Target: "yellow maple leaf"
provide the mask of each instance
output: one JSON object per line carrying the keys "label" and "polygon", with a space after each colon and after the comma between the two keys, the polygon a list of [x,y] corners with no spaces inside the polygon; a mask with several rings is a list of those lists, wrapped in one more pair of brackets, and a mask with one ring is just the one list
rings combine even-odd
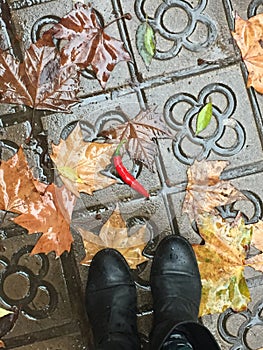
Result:
{"label": "yellow maple leaf", "polygon": [[146,225],[141,226],[135,233],[129,236],[129,233],[126,224],[121,215],[119,208],[117,207],[113,212],[107,222],[101,228],[99,235],[97,235],[80,227],[78,229],[82,236],[85,249],[86,255],[81,264],[86,265],[90,265],[92,259],[97,252],[105,248],[113,248],[119,251],[125,258],[131,268],[135,270],[137,265],[148,260],[148,259],[141,254],[146,244],[150,238],[150,236],[146,229]]}
{"label": "yellow maple leaf", "polygon": [[200,234],[205,241],[205,245],[194,245],[194,249],[197,259],[202,281],[202,295],[199,313],[200,317],[206,314],[220,313],[230,307],[236,311],[245,310],[250,299],[249,291],[243,273],[245,264],[246,248],[250,243],[251,239],[252,231],[251,227],[245,225],[244,221],[240,215],[231,223],[225,221],[219,216],[214,216],[206,214],[200,217],[198,224]]}
{"label": "yellow maple leaf", "polygon": [[[249,226],[253,229],[252,233],[252,237],[251,244],[255,247],[261,251],[263,251],[263,221],[261,220],[260,220],[256,223]],[[260,253],[246,260],[247,265],[252,267],[256,270],[263,272],[263,253]]]}
{"label": "yellow maple leaf", "polygon": [[69,135],[66,140],[61,139],[58,145],[52,145],[52,153],[50,156],[56,166],[62,180],[66,187],[79,198],[79,192],[84,192],[91,195],[94,191],[104,188],[113,184],[117,181],[100,173],[110,162],[113,154],[116,148],[114,144],[90,142],[85,142],[83,139],[82,133],[79,122],[74,129]]}

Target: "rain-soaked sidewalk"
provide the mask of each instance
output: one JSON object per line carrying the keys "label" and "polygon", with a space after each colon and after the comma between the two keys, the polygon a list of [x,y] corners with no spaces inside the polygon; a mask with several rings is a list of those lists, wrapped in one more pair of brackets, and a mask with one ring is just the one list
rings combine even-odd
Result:
{"label": "rain-soaked sidewalk", "polygon": [[[232,206],[221,208],[221,213],[226,217],[234,217],[239,209],[246,215],[247,221],[253,223],[262,217],[263,179],[263,160],[262,156],[263,126],[262,122],[263,97],[246,87],[246,71],[231,35],[234,23],[233,10],[245,19],[263,11],[263,0],[184,0],[103,0],[93,0],[92,4],[96,10],[101,22],[108,23],[117,16],[128,12],[132,14],[132,20],[115,22],[106,32],[122,40],[133,58],[132,62],[122,62],[116,66],[104,91],[88,69],[82,77],[80,97],[81,103],[72,108],[73,114],[36,111],[37,131],[30,143],[24,143],[30,128],[29,108],[0,104],[0,134],[1,158],[6,159],[14,154],[22,143],[36,177],[45,182],[53,181],[53,165],[46,155],[51,149],[51,142],[58,143],[61,136],[65,138],[77,121],[81,121],[81,126],[86,140],[93,140],[101,129],[123,121],[123,111],[132,117],[147,106],[162,114],[166,123],[176,136],[176,140],[158,140],[159,155],[156,159],[156,170],[154,174],[145,168],[139,175],[140,180],[150,192],[150,199],[146,201],[127,186],[117,185],[95,192],[93,196],[82,195],[80,205],[76,207],[73,217],[88,226],[103,224],[118,202],[127,222],[134,222],[146,219],[156,237],[146,246],[145,253],[150,257],[162,236],[178,231],[192,243],[200,241],[186,215],[181,213],[187,177],[186,171],[196,158],[206,157],[210,160],[227,160],[231,163],[223,175],[223,179],[228,179],[248,197],[250,201],[241,201]],[[29,256],[37,235],[27,235],[26,230],[12,223],[0,228],[3,246],[0,255],[1,276],[0,297],[2,306],[19,306],[22,311],[12,331],[3,338],[8,349],[60,350],[71,349],[89,349],[90,333],[83,305],[84,290],[89,268],[79,264],[86,254],[78,231],[72,229],[75,241],[71,252],[56,259],[54,254]],[[21,58],[24,50],[55,22],[71,10],[73,5],[72,0],[1,0],[1,25],[0,39],[4,48],[10,47],[14,54]],[[202,317],[202,321],[213,333],[223,349],[257,349],[263,346],[263,275],[247,268],[246,274],[252,300],[247,311],[236,313],[229,309],[222,314]],[[148,284],[150,263],[144,263],[134,270],[134,276],[137,283],[139,304],[138,322],[143,344],[147,349],[147,338],[151,325],[152,316],[151,299]],[[136,47],[136,29],[147,18],[155,30],[157,41],[157,50],[150,67],[146,69]],[[193,131],[193,116],[210,96],[218,113],[207,129],[196,137]]]}

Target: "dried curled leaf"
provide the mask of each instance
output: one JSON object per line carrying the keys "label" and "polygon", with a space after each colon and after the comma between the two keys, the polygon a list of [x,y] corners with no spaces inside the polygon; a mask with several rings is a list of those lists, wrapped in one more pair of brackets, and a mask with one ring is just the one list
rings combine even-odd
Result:
{"label": "dried curled leaf", "polygon": [[263,50],[262,46],[263,34],[262,36],[263,28],[263,14],[259,14],[254,16],[247,20],[244,20],[237,15],[235,19],[235,30],[232,34],[241,52],[242,57],[245,63],[249,73],[247,84],[248,87],[253,86],[258,92],[263,93]]}
{"label": "dried curled leaf", "polygon": [[199,162],[195,161],[189,168],[187,172],[188,176],[188,182],[182,210],[182,212],[187,213],[191,221],[198,220],[199,215],[201,215],[205,212],[210,213],[216,213],[215,209],[216,207],[226,205],[234,202],[238,200],[246,199],[247,198],[228,181],[220,180],[220,174],[229,163],[225,161],[209,161],[203,160]]}
{"label": "dried curled leaf", "polygon": [[111,162],[111,158],[115,150],[116,146],[113,144],[90,142],[85,142],[83,139],[82,132],[79,124],[77,124],[73,131],[69,135],[65,141],[62,138],[59,145],[52,145],[52,151],[51,158],[55,164],[62,180],[66,187],[75,195],[79,197],[79,192],[84,192],[91,195],[95,191],[109,186],[115,183],[117,181],[99,173]]}
{"label": "dried curled leaf", "polygon": [[76,68],[76,65],[72,63],[67,65],[61,66],[60,61],[60,57],[57,51],[54,47],[44,46],[39,47],[33,43],[26,52],[24,62],[20,63],[13,56],[6,52],[0,52],[0,87],[1,95],[0,102],[14,104],[23,104],[35,109],[45,109],[54,111],[69,112],[71,106],[78,102],[77,94],[79,90],[79,74]]}
{"label": "dried curled leaf", "polygon": [[199,316],[207,314],[220,313],[230,307],[236,311],[245,310],[250,299],[249,291],[243,273],[245,264],[244,263],[246,255],[246,247],[251,243],[252,229],[244,224],[243,218],[239,215],[232,224],[226,222],[219,216],[204,215],[199,218],[198,226],[200,234],[205,241],[205,245],[194,245],[194,249],[197,259],[201,276],[202,284],[202,295]]}
{"label": "dried curled leaf", "polygon": [[150,110],[142,111],[133,119],[129,120],[125,123],[113,129],[103,131],[101,134],[116,141],[127,140],[125,146],[129,154],[131,159],[142,162],[147,167],[151,170],[153,170],[154,158],[157,154],[158,150],[157,146],[154,140],[159,137],[167,137],[171,138],[173,137],[160,115]]}
{"label": "dried curled leaf", "polygon": [[148,260],[148,259],[141,254],[149,238],[145,225],[141,226],[135,233],[129,236],[129,232],[118,208],[118,206],[108,220],[101,228],[99,235],[97,235],[80,227],[78,229],[82,236],[84,245],[86,251],[86,255],[84,259],[81,263],[85,265],[90,265],[93,256],[99,251],[107,247],[117,249],[125,258],[132,269],[136,269],[137,265]]}
{"label": "dried curled leaf", "polygon": [[148,22],[145,22],[140,24],[137,30],[136,35],[136,44],[138,51],[144,62],[147,68],[150,66],[151,62],[156,50],[156,45],[155,34],[152,28]]}
{"label": "dried curled leaf", "polygon": [[123,46],[123,42],[112,37],[105,33],[103,27],[99,24],[95,13],[90,4],[88,7],[80,2],[75,4],[75,9],[61,19],[59,23],[52,28],[53,38],[66,40],[65,46],[62,48],[61,55],[63,64],[73,62],[80,66],[82,68],[87,68],[90,64],[102,87],[105,88],[111,72],[114,69],[115,65],[121,61],[129,61],[131,60],[130,56]]}

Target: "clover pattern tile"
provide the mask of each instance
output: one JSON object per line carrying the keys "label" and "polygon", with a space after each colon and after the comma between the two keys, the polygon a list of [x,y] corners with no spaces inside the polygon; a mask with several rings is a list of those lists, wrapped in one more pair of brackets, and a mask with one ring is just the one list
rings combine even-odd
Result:
{"label": "clover pattern tile", "polygon": [[[171,42],[172,43],[172,47],[165,51],[158,49],[158,44],[154,58],[160,60],[169,59],[175,57],[180,51],[183,46],[188,50],[197,52],[211,45],[216,39],[217,35],[217,31],[215,23],[209,16],[204,13],[207,4],[207,0],[201,0],[194,8],[189,2],[176,0],[163,1],[156,9],[154,17],[148,17],[144,10],[145,0],[135,0],[135,10],[137,17],[143,22],[147,20],[157,34],[158,32],[162,38]],[[176,29],[176,21],[173,20],[173,24],[166,25],[165,21],[165,17],[171,9],[174,9],[181,12],[183,17],[185,17],[185,22],[180,29]],[[196,42],[189,39],[197,29],[198,22],[202,24],[207,28],[207,32],[205,40]]]}
{"label": "clover pattern tile", "polygon": [[[49,282],[45,280],[45,278],[49,270],[49,260],[47,256],[43,254],[38,254],[35,259],[37,263],[35,263],[34,269],[27,266],[25,256],[28,258],[33,246],[28,245],[23,247],[13,254],[10,260],[4,256],[0,256],[1,275],[0,292],[0,298],[1,302],[9,307],[15,306],[28,316],[35,319],[41,319],[50,316],[57,306],[58,300],[58,294],[54,286]],[[41,291],[46,294],[47,303],[42,307],[38,308],[34,302],[37,293]],[[17,291],[18,284],[20,287]],[[13,287],[13,292],[10,291]]]}
{"label": "clover pattern tile", "polygon": [[[227,86],[223,84],[214,83],[206,86],[201,90],[197,98],[189,94],[182,93],[178,93],[170,97],[166,102],[164,108],[164,117],[170,128],[174,130],[176,141],[173,141],[173,150],[176,157],[179,160],[183,163],[188,165],[192,164],[195,158],[189,154],[184,150],[183,142],[186,138],[193,146],[193,150],[195,145],[200,146],[202,149],[197,158],[199,160],[203,159],[208,157],[211,151],[219,155],[226,156],[230,156],[239,152],[243,147],[245,140],[245,132],[243,126],[237,120],[232,117],[234,113],[236,104],[235,100],[235,96],[232,90]],[[215,118],[216,126],[215,130],[210,134],[208,136],[196,135],[195,132],[194,120],[200,110],[209,100],[209,97],[214,93],[222,94],[226,98],[227,104],[226,108],[222,110],[217,105],[213,104],[213,117]],[[220,140],[223,136],[227,128],[233,129],[236,135],[235,140],[230,146],[222,145],[219,144]],[[185,113],[183,122],[178,121],[176,115],[172,112],[178,103],[187,103],[189,107],[188,111]]]}
{"label": "clover pattern tile", "polygon": [[[240,326],[235,335],[229,330],[230,318],[235,317],[235,313],[231,309],[227,309],[224,313],[220,314],[218,321],[218,328],[220,336],[227,342],[231,345],[230,350],[250,350],[255,348],[251,343],[251,340],[248,335],[250,330],[253,332],[253,327],[259,327],[263,330],[263,320],[262,316],[263,308],[263,304],[262,300],[255,304],[252,310],[248,309],[244,311],[238,313],[238,315],[243,317],[243,321]],[[261,343],[257,345],[262,345]]]}

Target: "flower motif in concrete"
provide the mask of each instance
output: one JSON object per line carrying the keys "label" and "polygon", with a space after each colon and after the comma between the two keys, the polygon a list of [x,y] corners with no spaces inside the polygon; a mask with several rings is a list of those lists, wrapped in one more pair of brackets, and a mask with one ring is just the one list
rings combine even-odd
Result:
{"label": "flower motif in concrete", "polygon": [[[217,36],[217,29],[215,23],[204,11],[207,5],[208,0],[202,0],[198,2],[197,6],[193,7],[190,2],[178,0],[163,1],[156,9],[153,17],[151,17],[146,14],[145,10],[146,0],[135,0],[135,11],[138,18],[143,22],[147,21],[156,33],[160,35],[160,39],[168,43],[168,50],[159,49],[157,44],[156,52],[154,58],[161,60],[173,58],[179,53],[182,47],[195,52],[200,51],[210,46],[215,40]],[[199,28],[203,29],[199,32]]]}

